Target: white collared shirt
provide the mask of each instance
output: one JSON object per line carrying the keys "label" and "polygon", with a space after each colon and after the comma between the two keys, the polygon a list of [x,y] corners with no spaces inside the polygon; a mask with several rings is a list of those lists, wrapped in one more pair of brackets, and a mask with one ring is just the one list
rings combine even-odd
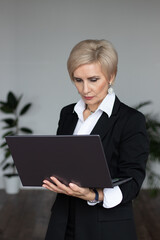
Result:
{"label": "white collared shirt", "polygon": [[[94,113],[93,113],[85,120],[84,121],[83,113],[86,107],[86,106],[83,100],[82,99],[78,101],[79,102],[75,105],[74,110],[77,113],[78,117],[78,121],[73,134],[74,135],[88,134],[89,135],[95,126],[97,122],[101,116],[104,111],[108,116],[109,117],[111,116],[115,100],[115,94],[114,92],[111,94],[107,94],[107,95]],[[103,207],[107,208],[111,208],[117,205],[121,202],[123,197],[120,188],[117,186],[113,188],[104,188],[103,191],[104,194]],[[94,205],[97,203],[92,203],[88,201],[88,204],[90,205]]]}

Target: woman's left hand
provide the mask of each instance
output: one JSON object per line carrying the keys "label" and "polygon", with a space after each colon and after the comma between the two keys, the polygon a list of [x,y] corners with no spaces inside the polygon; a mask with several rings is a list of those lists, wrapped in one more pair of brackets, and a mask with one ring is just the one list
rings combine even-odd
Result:
{"label": "woman's left hand", "polygon": [[58,179],[52,176],[52,177],[49,178],[54,182],[52,184],[50,181],[46,180],[43,181],[43,185],[42,186],[51,191],[58,193],[64,194],[75,197],[81,198],[81,199],[90,201],[94,200],[95,196],[95,194],[92,190],[88,188],[84,188],[80,187],[77,185],[73,183],[69,183],[69,186],[67,186],[59,181]]}

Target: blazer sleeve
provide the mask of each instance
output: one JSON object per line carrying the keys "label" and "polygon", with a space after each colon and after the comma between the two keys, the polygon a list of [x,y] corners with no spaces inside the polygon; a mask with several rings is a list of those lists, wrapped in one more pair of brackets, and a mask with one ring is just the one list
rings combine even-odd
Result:
{"label": "blazer sleeve", "polygon": [[120,153],[119,162],[119,173],[118,175],[122,177],[132,177],[132,180],[124,184],[120,185],[120,188],[122,192],[123,196],[122,204],[123,203],[130,201],[136,197],[140,190],[142,184],[145,177],[145,174],[146,164],[149,152],[149,143],[147,134],[146,129],[146,124],[144,116],[140,112],[136,111],[129,118],[124,127],[122,133],[119,152]]}
{"label": "blazer sleeve", "polygon": [[60,111],[60,116],[58,124],[57,133],[57,135],[72,135],[73,133],[74,128],[77,121],[77,116],[75,112],[74,113],[74,109],[75,103],[68,105],[62,108],[61,113]]}
{"label": "blazer sleeve", "polygon": [[59,135],[61,134],[63,128],[63,124],[65,119],[65,109],[63,108],[60,113],[60,118],[59,119],[58,126],[56,134]]}

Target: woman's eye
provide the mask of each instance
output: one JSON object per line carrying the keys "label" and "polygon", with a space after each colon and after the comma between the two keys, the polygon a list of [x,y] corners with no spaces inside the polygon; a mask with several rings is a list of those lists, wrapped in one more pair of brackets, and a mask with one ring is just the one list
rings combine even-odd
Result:
{"label": "woman's eye", "polygon": [[74,78],[74,81],[77,82],[82,82],[82,79],[78,78]]}
{"label": "woman's eye", "polygon": [[90,81],[92,82],[96,82],[99,78],[91,78]]}

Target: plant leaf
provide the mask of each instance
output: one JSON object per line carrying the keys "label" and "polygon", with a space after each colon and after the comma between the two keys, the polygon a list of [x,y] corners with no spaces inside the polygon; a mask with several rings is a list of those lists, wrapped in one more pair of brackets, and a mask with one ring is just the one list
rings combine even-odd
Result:
{"label": "plant leaf", "polygon": [[9,129],[14,127],[15,126],[10,127],[12,126],[6,126],[1,129]]}
{"label": "plant leaf", "polygon": [[21,130],[19,131],[23,131],[22,132],[30,134],[34,132],[30,129],[25,127],[23,127],[19,129]]}
{"label": "plant leaf", "polygon": [[1,137],[4,138],[9,135],[14,135],[14,132],[13,131],[9,131],[7,132]]}
{"label": "plant leaf", "polygon": [[29,103],[25,105],[20,112],[20,115],[23,115],[28,111],[32,104],[30,103]]}
{"label": "plant leaf", "polygon": [[7,163],[7,165],[6,163],[2,169],[5,170],[9,167],[12,167],[12,164],[11,163]]}
{"label": "plant leaf", "polygon": [[18,100],[14,93],[10,91],[8,94],[7,98],[7,102],[9,107],[14,110],[16,109],[18,104]]}
{"label": "plant leaf", "polygon": [[5,142],[3,142],[0,146],[0,148],[2,148],[8,144]]}
{"label": "plant leaf", "polygon": [[15,121],[16,120],[11,118],[8,118],[0,120],[2,121],[11,126],[12,126]]}
{"label": "plant leaf", "polygon": [[8,148],[7,147],[5,155],[5,159],[7,159],[10,155],[11,157],[11,154]]}
{"label": "plant leaf", "polygon": [[3,101],[0,101],[1,106],[2,105],[5,105],[7,103]]}
{"label": "plant leaf", "polygon": [[135,106],[133,107],[138,110],[139,109],[143,107],[152,103],[151,101],[147,101],[143,102]]}
{"label": "plant leaf", "polygon": [[[3,127],[3,129],[6,129],[15,127],[17,125],[18,119],[13,120],[15,121],[10,121],[10,120],[6,122],[8,122],[8,126]],[[6,120],[8,120],[7,118]],[[10,123],[10,124],[9,125],[9,123]]]}
{"label": "plant leaf", "polygon": [[4,104],[4,105],[0,107],[0,110],[5,113],[9,114],[14,112],[12,108],[11,108],[6,104]]}

